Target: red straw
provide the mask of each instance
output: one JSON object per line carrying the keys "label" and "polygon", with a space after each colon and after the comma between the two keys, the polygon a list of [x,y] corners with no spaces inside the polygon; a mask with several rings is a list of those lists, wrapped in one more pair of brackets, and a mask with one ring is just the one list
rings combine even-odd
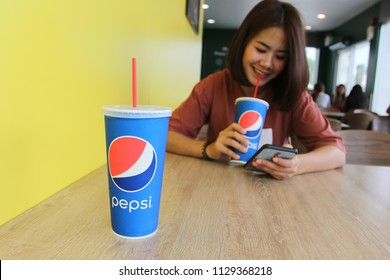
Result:
{"label": "red straw", "polygon": [[256,98],[258,89],[260,82],[260,75],[258,75],[257,82],[256,83],[256,87],[255,88],[253,97]]}
{"label": "red straw", "polygon": [[137,93],[136,76],[136,58],[132,58],[132,101],[134,109],[136,107]]}

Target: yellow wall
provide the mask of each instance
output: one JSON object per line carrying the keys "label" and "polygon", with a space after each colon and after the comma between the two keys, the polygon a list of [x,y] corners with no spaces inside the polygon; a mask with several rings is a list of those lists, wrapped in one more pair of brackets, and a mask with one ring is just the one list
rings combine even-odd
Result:
{"label": "yellow wall", "polygon": [[0,224],[4,223],[97,168],[105,163],[104,124],[101,109],[104,104],[131,103],[131,56],[138,59],[138,104],[154,104],[175,107],[188,95],[195,82],[199,80],[201,60],[201,36],[194,33],[185,16],[185,0],[139,0],[0,0],[0,158]]}

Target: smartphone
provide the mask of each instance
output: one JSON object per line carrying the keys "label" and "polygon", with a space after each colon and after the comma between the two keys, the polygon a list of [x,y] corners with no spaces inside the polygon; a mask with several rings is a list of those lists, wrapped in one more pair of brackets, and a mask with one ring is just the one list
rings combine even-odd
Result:
{"label": "smartphone", "polygon": [[274,157],[278,157],[286,159],[290,159],[294,157],[298,152],[299,151],[295,148],[290,148],[286,147],[267,144],[265,144],[245,163],[244,168],[248,170],[257,171],[262,171],[252,166],[252,161],[258,158],[269,160],[270,160]]}

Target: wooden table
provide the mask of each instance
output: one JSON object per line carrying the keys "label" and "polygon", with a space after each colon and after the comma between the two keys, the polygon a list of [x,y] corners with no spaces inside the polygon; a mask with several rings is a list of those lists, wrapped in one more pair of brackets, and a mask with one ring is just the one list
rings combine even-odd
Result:
{"label": "wooden table", "polygon": [[106,167],[102,167],[52,197],[0,227],[0,259],[196,259],[386,259],[390,259],[390,167],[348,165],[342,169],[297,176],[287,181],[279,181],[264,175],[257,175],[239,168],[216,162],[210,162],[167,153],[158,233],[148,238],[136,240],[123,239],[113,233],[110,226],[108,193]]}

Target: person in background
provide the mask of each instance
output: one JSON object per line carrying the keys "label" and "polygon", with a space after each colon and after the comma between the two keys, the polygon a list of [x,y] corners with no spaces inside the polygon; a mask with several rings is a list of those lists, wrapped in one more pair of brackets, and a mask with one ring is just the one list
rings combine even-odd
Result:
{"label": "person in background", "polygon": [[[287,179],[298,174],[333,169],[345,165],[345,149],[342,138],[333,132],[329,123],[306,90],[309,79],[309,73],[305,50],[305,32],[300,15],[297,9],[289,3],[273,0],[265,0],[260,2],[249,12],[237,32],[229,49],[226,69],[208,76],[195,85],[190,95],[172,114],[169,125],[167,148],[168,152],[211,160],[240,159],[233,149],[246,153],[249,142],[245,137],[246,130],[234,121],[235,115],[235,100],[239,97],[253,97],[257,80],[260,76],[260,83],[256,98],[261,98],[270,104],[266,117],[260,142],[278,145],[288,145],[290,136],[294,134],[307,149],[308,153],[300,154],[291,159],[274,158],[270,160],[256,159],[252,165],[278,179]],[[208,124],[206,141],[196,138],[204,124]]]}
{"label": "person in background", "polygon": [[356,84],[352,89],[345,102],[345,105],[343,111],[346,112],[351,111],[357,109],[363,109],[367,110],[368,108],[368,100],[367,96],[363,93],[362,87],[358,84]]}
{"label": "person in background", "polygon": [[321,82],[319,82],[315,84],[314,89],[312,95],[313,99],[319,108],[324,109],[329,108],[331,104],[330,96],[329,95],[325,93],[325,85]]}
{"label": "person in background", "polygon": [[336,90],[332,97],[332,105],[331,107],[340,111],[344,108],[346,97],[346,89],[344,84],[339,84],[336,88]]}

